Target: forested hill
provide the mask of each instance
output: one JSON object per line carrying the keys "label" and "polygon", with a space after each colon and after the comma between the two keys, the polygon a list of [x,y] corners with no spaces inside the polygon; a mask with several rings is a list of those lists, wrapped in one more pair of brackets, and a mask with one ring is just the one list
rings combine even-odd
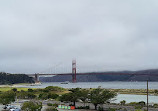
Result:
{"label": "forested hill", "polygon": [[9,84],[22,83],[34,83],[34,82],[33,78],[30,77],[24,74],[11,74],[3,72],[0,72],[0,84]]}
{"label": "forested hill", "polygon": [[[158,81],[158,69],[151,69],[153,70],[149,70],[133,71],[123,71],[107,72],[91,72],[92,75],[77,75],[77,81],[80,82],[96,82],[113,81],[144,81],[148,80],[153,81]],[[41,77],[40,80],[42,82],[57,82],[72,81],[72,77],[71,76],[67,76],[59,75],[58,76],[50,77]],[[115,75],[104,75],[103,73],[112,73]],[[117,75],[117,73],[121,73],[128,74],[126,75]],[[128,75],[129,74],[147,74],[145,75]],[[98,74],[95,74],[93,73],[97,73]],[[100,74],[98,73],[102,73],[103,74]]]}

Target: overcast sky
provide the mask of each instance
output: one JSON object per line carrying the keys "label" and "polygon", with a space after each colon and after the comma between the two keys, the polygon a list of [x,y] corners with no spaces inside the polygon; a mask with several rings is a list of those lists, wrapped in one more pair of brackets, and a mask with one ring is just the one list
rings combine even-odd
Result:
{"label": "overcast sky", "polygon": [[43,71],[49,72],[46,70],[57,72],[71,72],[71,63],[74,58],[77,62],[77,68],[79,72],[88,71],[97,71],[130,70],[153,69],[158,68],[158,0],[1,0],[0,3],[0,71],[3,71],[13,73],[37,73]]}

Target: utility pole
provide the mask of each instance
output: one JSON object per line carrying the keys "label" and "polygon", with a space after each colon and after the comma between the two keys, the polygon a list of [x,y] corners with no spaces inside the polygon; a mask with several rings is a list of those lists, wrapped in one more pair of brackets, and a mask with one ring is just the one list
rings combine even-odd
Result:
{"label": "utility pole", "polygon": [[148,79],[147,82],[147,111],[148,111],[148,93],[149,95],[148,88]]}

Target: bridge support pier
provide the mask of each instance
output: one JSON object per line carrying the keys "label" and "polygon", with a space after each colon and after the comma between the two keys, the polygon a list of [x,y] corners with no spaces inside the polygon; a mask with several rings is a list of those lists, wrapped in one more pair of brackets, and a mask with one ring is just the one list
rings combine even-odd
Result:
{"label": "bridge support pier", "polygon": [[72,63],[72,82],[75,83],[76,83],[76,60],[73,60]]}
{"label": "bridge support pier", "polygon": [[35,83],[39,83],[39,74],[35,74]]}

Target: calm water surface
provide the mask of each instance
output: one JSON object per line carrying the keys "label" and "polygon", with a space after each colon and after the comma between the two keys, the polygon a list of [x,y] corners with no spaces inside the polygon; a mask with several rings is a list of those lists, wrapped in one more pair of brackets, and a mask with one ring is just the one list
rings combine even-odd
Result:
{"label": "calm water surface", "polygon": [[[47,83],[43,83],[40,85],[33,85],[35,86],[27,85],[22,85],[18,87],[22,87],[37,88],[44,88],[48,86],[59,86],[65,88],[78,88],[76,87],[83,88],[97,88],[99,86],[103,87],[101,88],[117,89],[146,89],[146,82],[82,82],[74,83],[62,84],[59,82],[45,82]],[[158,89],[158,82],[149,82],[149,89]]]}
{"label": "calm water surface", "polygon": [[[135,102],[145,101],[146,103],[147,99],[146,95],[139,95],[125,94],[118,94],[118,95],[114,101],[112,102],[116,103],[120,103],[120,101],[125,100],[126,100],[126,103]],[[149,104],[151,104],[158,103],[158,96],[153,96],[149,95]]]}

